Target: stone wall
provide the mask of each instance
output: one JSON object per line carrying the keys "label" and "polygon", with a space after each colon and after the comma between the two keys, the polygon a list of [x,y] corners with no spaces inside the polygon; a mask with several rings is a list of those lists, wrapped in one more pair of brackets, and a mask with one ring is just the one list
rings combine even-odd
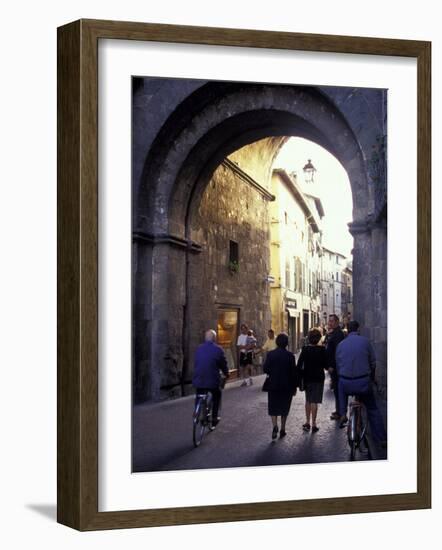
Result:
{"label": "stone wall", "polygon": [[[270,243],[268,199],[249,184],[228,166],[221,165],[215,172],[205,191],[196,214],[191,221],[191,239],[202,246],[202,253],[189,256],[188,275],[188,317],[189,365],[186,379],[190,379],[193,369],[193,356],[196,348],[203,339],[204,331],[209,328],[217,328],[218,309],[225,307],[239,310],[239,322],[245,322],[253,329],[261,343],[271,325],[269,284],[264,280],[270,271]],[[238,242],[239,256],[239,272],[232,272],[229,268],[229,247],[230,241]]]}

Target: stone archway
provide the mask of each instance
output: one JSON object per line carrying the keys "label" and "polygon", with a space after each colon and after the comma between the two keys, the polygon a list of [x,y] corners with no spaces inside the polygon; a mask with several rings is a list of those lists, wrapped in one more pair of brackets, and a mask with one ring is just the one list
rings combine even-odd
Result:
{"label": "stone archway", "polygon": [[[329,89],[299,86],[209,83],[196,90],[177,106],[160,130],[150,147],[139,182],[134,208],[134,239],[135,385],[137,389],[136,400],[158,399],[167,394],[178,395],[187,381],[182,375],[189,376],[185,366],[186,346],[185,326],[187,295],[187,266],[194,254],[198,254],[199,245],[190,240],[188,223],[216,167],[232,152],[246,145],[268,138],[269,146],[261,162],[262,182],[266,179],[278,150],[289,136],[304,137],[324,147],[341,162],[348,174],[353,196],[353,219],[351,230],[354,236],[354,314],[377,345],[382,357],[386,357],[386,302],[386,227],[376,217],[376,199],[371,172],[371,149],[382,121],[365,110],[364,96],[357,103],[361,109],[355,111],[354,99],[349,99],[353,109],[346,109],[339,90],[333,95]],[[356,127],[350,112],[365,112],[365,116],[374,119]]]}

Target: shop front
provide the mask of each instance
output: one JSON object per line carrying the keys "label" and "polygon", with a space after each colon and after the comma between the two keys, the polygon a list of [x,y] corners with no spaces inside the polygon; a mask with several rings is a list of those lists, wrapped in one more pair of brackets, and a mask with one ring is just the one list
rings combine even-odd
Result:
{"label": "shop front", "polygon": [[222,308],[218,310],[217,323],[218,344],[224,349],[228,365],[230,376],[237,377],[238,367],[237,340],[239,332],[239,309],[232,309]]}

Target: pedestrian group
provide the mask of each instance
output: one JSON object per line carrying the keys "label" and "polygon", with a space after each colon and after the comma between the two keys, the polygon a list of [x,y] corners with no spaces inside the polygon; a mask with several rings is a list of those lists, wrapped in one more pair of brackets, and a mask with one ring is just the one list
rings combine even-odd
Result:
{"label": "pedestrian group", "polygon": [[[263,369],[266,377],[263,388],[268,394],[268,411],[272,424],[271,440],[286,436],[286,421],[290,411],[292,400],[298,390],[305,392],[305,421],[301,428],[306,432],[316,433],[319,429],[317,422],[318,408],[322,402],[325,382],[325,372],[329,373],[335,401],[335,409],[330,418],[339,422],[340,428],[347,424],[348,397],[355,394],[365,405],[373,439],[381,444],[385,444],[387,438],[382,417],[376,402],[373,386],[376,382],[375,374],[376,362],[374,351],[369,339],[359,334],[359,322],[349,321],[344,333],[341,329],[338,316],[333,314],[329,316],[327,329],[315,328],[310,330],[297,362],[294,354],[287,349],[289,341],[287,334],[283,333],[276,335],[271,329],[263,346],[258,349],[256,337],[246,324],[242,324],[237,343],[242,386],[251,386],[255,358],[260,354],[265,354]],[[208,330],[205,334],[205,342],[196,350],[193,383],[198,393],[209,390],[213,396],[212,425],[218,425],[221,399],[220,382],[229,376],[228,368],[224,350],[216,344],[216,331]]]}

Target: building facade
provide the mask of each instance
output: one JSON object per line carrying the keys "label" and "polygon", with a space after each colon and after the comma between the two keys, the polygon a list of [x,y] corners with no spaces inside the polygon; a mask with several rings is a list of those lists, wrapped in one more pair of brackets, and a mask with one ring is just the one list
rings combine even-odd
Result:
{"label": "building facade", "polygon": [[329,315],[336,314],[343,325],[347,321],[348,307],[348,287],[351,286],[352,273],[348,266],[348,260],[344,255],[329,248],[323,246],[321,258],[321,296],[322,324],[326,326]]}
{"label": "building facade", "polygon": [[218,343],[224,348],[231,374],[235,374],[238,368],[237,338],[240,331],[240,326],[243,322],[254,331],[259,343],[263,343],[271,324],[270,301],[270,289],[267,281],[270,268],[269,204],[274,200],[274,196],[250,174],[251,168],[246,172],[240,165],[246,166],[247,147],[225,160],[215,171],[190,222],[190,239],[201,246],[201,252],[191,257],[188,263],[188,274],[187,303],[183,329],[184,348],[183,353],[183,375],[187,385],[193,372],[193,356],[198,345],[202,342],[205,329],[214,328],[218,334]]}
{"label": "building facade", "polygon": [[352,262],[348,260],[346,266],[342,272],[342,291],[341,295],[342,305],[342,321],[345,327],[349,321],[353,319],[353,281]]}
{"label": "building facade", "polygon": [[272,277],[271,294],[272,327],[277,333],[283,331],[289,335],[289,348],[295,352],[301,347],[310,328],[318,325],[320,318],[320,262],[321,240],[320,221],[324,213],[319,199],[310,200],[302,191],[294,174],[290,175],[282,169],[273,170],[272,183],[272,193],[276,199],[270,206],[271,256],[271,273]]}

